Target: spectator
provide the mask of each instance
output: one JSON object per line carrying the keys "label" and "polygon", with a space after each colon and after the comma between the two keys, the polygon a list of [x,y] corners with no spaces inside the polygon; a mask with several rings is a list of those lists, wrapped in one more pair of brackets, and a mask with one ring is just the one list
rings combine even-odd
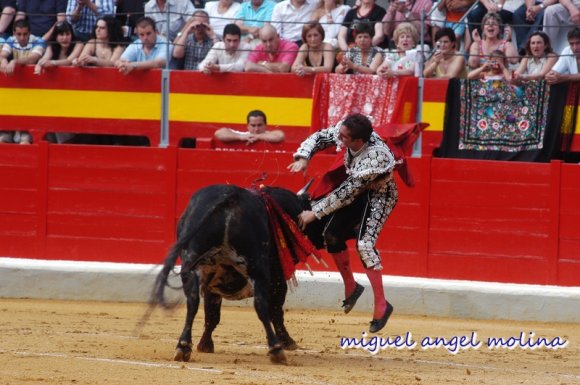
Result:
{"label": "spectator", "polygon": [[580,61],[580,27],[576,26],[568,32],[567,36],[569,44],[562,52],[558,60],[552,69],[545,77],[546,81],[550,84],[572,81],[580,81],[580,75],[578,69],[578,61]]}
{"label": "spectator", "polygon": [[185,58],[184,65],[184,69],[189,70],[198,70],[199,63],[207,56],[213,44],[220,41],[209,24],[209,17],[206,11],[197,9],[193,15],[183,28],[174,42],[173,58],[178,59]]}
{"label": "spectator", "polygon": [[189,18],[194,13],[195,8],[190,0],[150,0],[144,5],[145,16],[149,17],[155,21],[156,26],[158,33],[170,41],[174,41],[178,34],[183,28]]}
{"label": "spectator", "polygon": [[[487,14],[492,13],[499,15],[500,24],[508,25],[512,23],[513,16],[513,12],[523,4],[523,0],[479,0],[476,6],[471,9],[467,16],[469,23],[469,31],[471,36],[476,29],[481,31],[484,23],[483,19]],[[510,10],[503,6],[509,4]]]}
{"label": "spectator", "polygon": [[293,42],[280,38],[272,25],[265,25],[260,31],[260,37],[261,43],[255,47],[248,57],[248,61],[246,62],[245,71],[250,72],[264,72],[268,73],[272,72],[279,73],[289,72],[297,56],[298,46]]}
{"label": "spectator", "polygon": [[171,52],[172,48],[170,43],[162,36],[157,34],[154,19],[147,17],[142,17],[136,24],[136,33],[139,39],[130,44],[122,54],[120,59],[116,61],[115,66],[120,72],[126,75],[135,70],[145,70],[164,67],[168,59],[168,51]]}
{"label": "spectator", "polygon": [[304,24],[311,20],[312,14],[316,7],[315,0],[284,0],[275,5],[272,15],[272,19],[271,23],[277,31],[279,36],[284,39],[295,42],[298,46],[302,44],[301,36]]}
{"label": "spectator", "polygon": [[205,5],[205,0],[191,0],[191,2],[197,10],[198,9],[204,9]]}
{"label": "spectator", "polygon": [[519,58],[515,49],[512,43],[502,39],[502,33],[501,18],[499,14],[495,13],[487,13],[483,19],[482,38],[480,38],[476,29],[473,33],[474,38],[469,50],[469,54],[468,65],[474,69],[482,65],[493,51],[498,50],[502,51],[508,59],[510,63],[514,64],[518,63]]}
{"label": "spectator", "polygon": [[0,38],[7,37],[9,30],[9,28],[15,16],[16,12],[16,0],[0,0],[0,10],[1,14],[0,19]]}
{"label": "spectator", "polygon": [[376,72],[380,75],[389,77],[396,76],[413,76],[418,68],[415,48],[419,35],[413,24],[409,23],[400,23],[394,31],[394,41],[397,48],[393,51],[385,51],[383,63]]}
{"label": "spectator", "polygon": [[[390,40],[394,38],[394,32],[397,26],[404,22],[410,23],[414,25],[417,31],[421,31],[421,13],[425,12],[426,15],[431,9],[433,2],[430,0],[393,0],[390,4],[386,13],[382,20],[383,22],[384,34],[390,45]],[[430,30],[430,22],[426,21],[424,28],[424,42],[430,44],[432,40]]]}
{"label": "spectator", "polygon": [[495,50],[489,55],[489,59],[485,61],[482,65],[477,68],[472,70],[468,73],[467,78],[471,80],[479,79],[488,81],[489,80],[502,80],[511,81],[511,73],[508,68],[508,62],[504,52],[500,50]]}
{"label": "spectator", "polygon": [[467,76],[466,65],[464,55],[458,52],[456,48],[457,40],[455,31],[452,28],[447,27],[439,29],[435,35],[436,49],[432,57],[426,62],[424,70],[424,77],[428,78],[432,77],[448,79],[458,77],[464,78]]}
{"label": "spectator", "polygon": [[300,76],[308,74],[324,73],[328,73],[332,72],[335,64],[335,48],[330,44],[324,42],[325,32],[321,24],[316,21],[304,25],[302,33],[302,39],[304,42],[300,49],[292,67],[293,72]]}
{"label": "spectator", "polygon": [[212,1],[205,4],[205,10],[208,14],[210,18],[210,25],[217,36],[223,36],[225,26],[235,22],[240,7],[240,3],[236,2],[233,0],[220,0],[218,1]]}
{"label": "spectator", "polygon": [[240,27],[242,32],[245,36],[244,37],[245,42],[254,44],[258,44],[254,40],[258,39],[260,30],[266,22],[271,21],[273,9],[276,4],[273,0],[250,0],[242,3],[236,17],[237,19],[236,24]]}
{"label": "spectator", "polygon": [[566,43],[567,33],[575,25],[580,25],[580,0],[561,0],[551,5],[546,5],[543,21],[543,30],[549,37],[553,48],[556,53],[559,54],[567,47]]}
{"label": "spectator", "polygon": [[229,24],[224,27],[223,41],[215,43],[203,61],[199,64],[199,68],[203,73],[208,74],[219,72],[243,72],[244,68],[250,49],[249,44],[241,42],[241,29],[235,24]]}
{"label": "spectator", "polygon": [[116,0],[116,9],[115,16],[124,29],[124,36],[129,39],[133,34],[137,20],[144,16],[144,0]]}
{"label": "spectator", "polygon": [[558,59],[554,53],[550,43],[549,38],[544,32],[536,31],[530,37],[525,45],[525,57],[522,59],[518,68],[514,73],[514,80],[537,80],[544,79],[545,75],[552,69]]}
{"label": "spectator", "polygon": [[355,39],[355,46],[349,48],[336,68],[334,72],[341,74],[375,74],[383,59],[382,52],[379,48],[372,46],[372,38],[374,33],[374,29],[372,25],[365,23],[358,23],[354,29]]}
{"label": "spectator", "polygon": [[13,31],[13,36],[9,37],[4,44],[0,53],[1,62],[0,63],[0,71],[7,75],[13,74],[17,66],[32,64],[36,64],[43,54],[44,50],[43,41],[30,33],[30,24],[25,20],[19,20],[14,22]]}
{"label": "spectator", "polygon": [[251,110],[247,116],[247,131],[240,131],[224,127],[217,130],[214,134],[215,138],[223,142],[229,142],[242,141],[249,145],[262,141],[272,143],[278,143],[284,141],[285,135],[282,130],[274,130],[268,131],[267,126],[267,121],[265,113],[260,110]]}
{"label": "spectator", "polygon": [[333,47],[338,48],[338,34],[346,14],[351,8],[347,5],[343,5],[341,0],[319,0],[318,7],[312,14],[312,21],[319,21],[324,29],[325,35],[324,42],[331,44]]}
{"label": "spectator", "polygon": [[66,21],[67,0],[17,0],[17,11],[16,20],[27,18],[30,25],[31,34],[40,38],[46,41],[50,38],[54,24],[58,21]]}
{"label": "spectator", "polygon": [[[9,75],[13,74],[17,66],[31,64],[35,64],[40,58],[44,51],[42,39],[35,36],[30,33],[30,26],[27,20],[19,20],[14,22],[13,29],[13,36],[9,37],[4,44],[0,53],[0,72]],[[31,136],[26,132],[18,131],[14,132],[0,131],[0,143],[9,143],[13,141],[20,144],[30,144],[32,140]]]}
{"label": "spectator", "polygon": [[69,22],[73,26],[75,35],[80,41],[84,42],[88,41],[96,23],[97,17],[104,16],[114,16],[114,0],[68,0],[67,12],[67,18]]}
{"label": "spectator", "polygon": [[47,67],[62,66],[71,66],[74,59],[78,58],[83,48],[83,43],[76,41],[73,28],[68,22],[57,22],[54,29],[45,52],[44,56],[40,59],[35,68],[35,74],[41,74],[43,68]]}
{"label": "spectator", "polygon": [[525,47],[532,34],[540,29],[542,25],[545,7],[554,4],[559,0],[525,0],[525,3],[514,11],[513,16],[513,27],[515,34],[518,51],[523,57],[525,51]]}
{"label": "spectator", "polygon": [[78,59],[73,59],[72,65],[84,66],[113,67],[115,63],[121,56],[125,48],[123,32],[119,23],[114,17],[107,16],[97,19],[94,30],[89,41],[85,45]]}
{"label": "spectator", "polygon": [[[430,18],[431,24],[431,28],[434,42],[436,33],[442,28],[452,28],[457,38],[463,38],[466,43],[465,47],[468,48],[469,34],[465,34],[466,26],[464,20],[467,12],[475,2],[475,0],[443,0],[436,3],[438,4],[436,8],[432,10]],[[456,45],[455,49],[459,51],[462,47]]]}
{"label": "spectator", "polygon": [[353,31],[358,23],[370,23],[374,28],[374,34],[372,42],[372,46],[378,46],[384,41],[384,30],[381,22],[386,13],[385,9],[380,6],[375,4],[375,0],[360,0],[360,5],[348,11],[340,28],[338,36],[338,45],[341,51],[346,52],[349,47],[354,41]]}

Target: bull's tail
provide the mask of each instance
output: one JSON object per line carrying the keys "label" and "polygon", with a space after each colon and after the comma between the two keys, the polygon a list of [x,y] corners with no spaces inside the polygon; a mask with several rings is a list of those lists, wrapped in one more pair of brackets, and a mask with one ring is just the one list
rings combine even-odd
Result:
{"label": "bull's tail", "polygon": [[[150,299],[149,304],[152,306],[160,305],[166,308],[174,307],[166,302],[164,292],[166,286],[169,286],[168,281],[170,273],[174,270],[177,260],[181,255],[186,249],[189,242],[196,234],[207,222],[212,215],[218,210],[231,203],[233,194],[229,193],[220,196],[216,196],[212,206],[204,208],[204,212],[200,218],[193,221],[191,219],[195,214],[195,205],[190,204],[180,219],[177,231],[178,235],[178,239],[169,252],[166,258],[163,266],[156,279]],[[182,267],[181,274],[184,274],[185,270],[189,271],[194,270],[199,261],[195,260],[187,260],[187,266]]]}
{"label": "bull's tail", "polygon": [[169,285],[168,282],[170,273],[174,270],[177,260],[180,257],[185,245],[179,241],[174,244],[165,260],[161,270],[158,274],[156,278],[149,302],[149,304],[153,306],[160,305],[167,309],[173,307],[169,304],[168,304],[165,298],[165,287]]}

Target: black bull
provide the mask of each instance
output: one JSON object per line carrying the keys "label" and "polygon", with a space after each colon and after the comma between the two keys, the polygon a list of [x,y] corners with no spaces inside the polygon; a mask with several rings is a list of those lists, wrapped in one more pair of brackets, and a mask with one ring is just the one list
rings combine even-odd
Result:
{"label": "black bull", "polygon": [[[184,328],[177,345],[174,359],[178,361],[189,361],[192,349],[192,325],[200,303],[200,293],[204,298],[205,322],[204,331],[196,350],[202,352],[214,352],[212,333],[220,321],[222,299],[240,299],[254,296],[254,308],[266,331],[269,353],[272,362],[282,363],[286,361],[284,350],[294,350],[298,347],[285,328],[283,308],[287,291],[287,286],[269,224],[266,206],[260,194],[232,185],[212,185],[196,192],[192,197],[177,226],[177,240],[171,249],[157,278],[152,297],[152,305],[159,304],[167,306],[163,292],[168,283],[168,276],[174,268],[178,257],[182,259],[181,278],[187,302],[187,313]],[[308,199],[281,188],[266,188],[261,191],[272,197],[295,222],[301,210],[309,207]],[[307,233],[321,234],[320,229],[315,229],[314,224],[307,227]],[[322,239],[313,239],[319,246]]]}

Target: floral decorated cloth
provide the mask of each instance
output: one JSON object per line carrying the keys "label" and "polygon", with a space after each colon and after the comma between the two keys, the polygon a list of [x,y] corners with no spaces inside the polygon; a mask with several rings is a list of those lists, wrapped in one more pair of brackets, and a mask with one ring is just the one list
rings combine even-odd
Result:
{"label": "floral decorated cloth", "polygon": [[550,86],[543,81],[528,81],[524,86],[517,88],[506,82],[497,80],[485,82],[478,80],[451,79],[448,84],[443,135],[440,147],[434,150],[434,157],[471,159],[504,160],[548,162],[552,159],[562,157],[560,152],[562,117],[569,95],[567,82]]}
{"label": "floral decorated cloth", "polygon": [[537,150],[542,148],[547,118],[548,106],[547,102],[550,94],[550,87],[543,81],[532,81],[526,82],[519,86],[515,86],[503,80],[470,80],[462,79],[460,93],[461,106],[460,113],[459,150],[519,152],[529,150]]}

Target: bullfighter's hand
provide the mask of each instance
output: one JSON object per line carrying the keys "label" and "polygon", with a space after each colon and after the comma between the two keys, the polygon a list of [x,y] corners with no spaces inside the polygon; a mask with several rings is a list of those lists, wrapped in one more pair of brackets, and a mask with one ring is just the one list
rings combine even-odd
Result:
{"label": "bullfighter's hand", "polygon": [[290,164],[287,168],[291,173],[295,173],[306,170],[308,165],[308,160],[303,158],[299,158],[299,159]]}
{"label": "bullfighter's hand", "polygon": [[301,230],[305,230],[306,226],[310,223],[314,222],[317,219],[313,211],[304,211],[299,214],[298,219],[298,223]]}

